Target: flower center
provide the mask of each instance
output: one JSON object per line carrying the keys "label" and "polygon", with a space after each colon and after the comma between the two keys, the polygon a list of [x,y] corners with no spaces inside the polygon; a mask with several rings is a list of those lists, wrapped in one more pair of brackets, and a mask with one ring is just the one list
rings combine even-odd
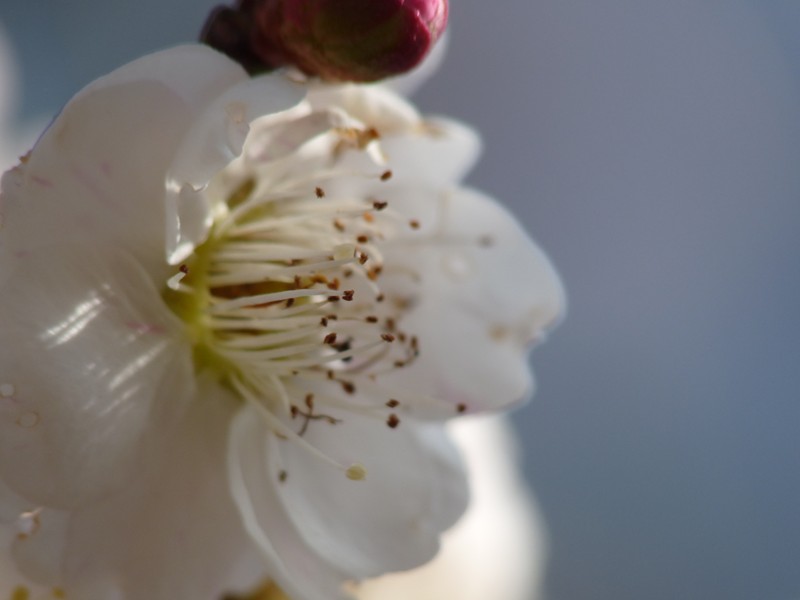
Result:
{"label": "flower center", "polygon": [[[280,160],[262,163],[244,156],[231,163],[209,184],[209,193],[219,197],[208,238],[179,269],[166,292],[167,302],[189,327],[198,368],[210,368],[241,398],[256,405],[272,430],[282,436],[300,440],[314,423],[334,425],[340,421],[325,410],[356,410],[380,414],[396,407],[398,401],[383,397],[374,406],[355,401],[359,384],[374,386],[379,374],[408,365],[419,354],[418,339],[397,328],[405,311],[401,304],[386,302],[379,285],[385,262],[379,246],[401,228],[417,228],[394,213],[386,202],[351,191],[359,187],[336,185],[341,178],[353,180],[353,173],[319,166],[319,151],[309,153],[307,144]],[[330,165],[343,142],[356,141],[355,150],[365,152],[364,135],[373,140],[378,134],[368,131],[336,130],[326,133],[327,144],[317,144]],[[358,464],[344,469],[350,479],[363,479],[366,474]],[[389,181],[392,171],[385,170],[371,176],[360,174],[358,178]],[[390,428],[398,427],[400,420],[394,412],[383,417]]]}

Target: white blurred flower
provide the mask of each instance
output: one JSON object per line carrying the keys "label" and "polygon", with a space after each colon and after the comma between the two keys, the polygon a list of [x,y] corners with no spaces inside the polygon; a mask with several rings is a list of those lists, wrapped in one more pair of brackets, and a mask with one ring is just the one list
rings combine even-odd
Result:
{"label": "white blurred flower", "polygon": [[[415,567],[436,555],[439,535],[459,518],[467,501],[463,469],[443,424],[458,414],[505,407],[525,397],[532,386],[524,351],[556,317],[562,305],[561,287],[549,263],[510,216],[490,198],[456,185],[478,154],[473,132],[451,121],[422,119],[407,102],[383,87],[303,87],[276,75],[251,80],[234,64],[205,47],[187,46],[145,57],[89,85],[70,102],[20,165],[2,180],[0,250],[0,477],[12,498],[16,576],[44,586],[45,593],[91,600],[209,600],[262,574],[276,581],[293,600],[343,598],[342,583]],[[266,571],[246,569],[258,556]]]}

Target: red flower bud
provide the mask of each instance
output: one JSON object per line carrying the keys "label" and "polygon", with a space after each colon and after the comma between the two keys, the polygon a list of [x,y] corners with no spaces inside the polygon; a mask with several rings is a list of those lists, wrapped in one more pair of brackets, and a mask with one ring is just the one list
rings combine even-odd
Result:
{"label": "red flower bud", "polygon": [[[222,10],[210,19],[203,40],[241,62],[252,72],[284,65],[295,66],[307,74],[338,81],[374,81],[408,71],[419,64],[445,30],[448,11],[447,0],[241,0],[236,19],[230,13],[233,9]],[[261,69],[254,68],[254,63],[260,63]]]}

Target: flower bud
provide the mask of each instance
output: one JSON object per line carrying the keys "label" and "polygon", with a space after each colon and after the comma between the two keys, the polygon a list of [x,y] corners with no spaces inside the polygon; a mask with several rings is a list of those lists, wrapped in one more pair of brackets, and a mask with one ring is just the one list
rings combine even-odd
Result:
{"label": "flower bud", "polygon": [[[206,27],[205,41],[236,59],[247,56],[245,67],[251,72],[290,64],[304,72],[327,80],[369,82],[404,73],[419,64],[445,30],[448,12],[447,0],[242,0],[238,8],[238,19],[226,12],[210,20]],[[215,43],[207,33],[224,30],[227,36],[222,36],[224,44]],[[235,22],[248,24],[235,28],[230,24]],[[246,41],[230,39],[236,33]],[[261,69],[254,68],[254,60],[262,65]]]}

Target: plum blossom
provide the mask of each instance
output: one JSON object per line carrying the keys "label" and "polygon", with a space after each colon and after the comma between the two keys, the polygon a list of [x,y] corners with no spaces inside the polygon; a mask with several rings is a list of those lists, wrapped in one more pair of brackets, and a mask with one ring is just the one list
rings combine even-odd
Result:
{"label": "plum blossom", "polygon": [[524,400],[533,388],[524,353],[558,317],[564,294],[550,263],[510,215],[489,197],[458,184],[479,154],[477,138],[467,127],[446,119],[422,117],[409,103],[383,86],[321,85],[291,80],[281,73],[250,79],[239,66],[206,47],[185,46],[144,57],[92,83],[73,98],[21,163],[3,176],[0,200],[0,500],[13,534],[11,551],[19,577],[51,595],[86,599],[166,600],[216,598],[268,578],[294,600],[345,599],[355,582],[420,566],[437,554],[440,536],[464,513],[468,495],[464,467],[444,425],[462,414],[502,409]]}

